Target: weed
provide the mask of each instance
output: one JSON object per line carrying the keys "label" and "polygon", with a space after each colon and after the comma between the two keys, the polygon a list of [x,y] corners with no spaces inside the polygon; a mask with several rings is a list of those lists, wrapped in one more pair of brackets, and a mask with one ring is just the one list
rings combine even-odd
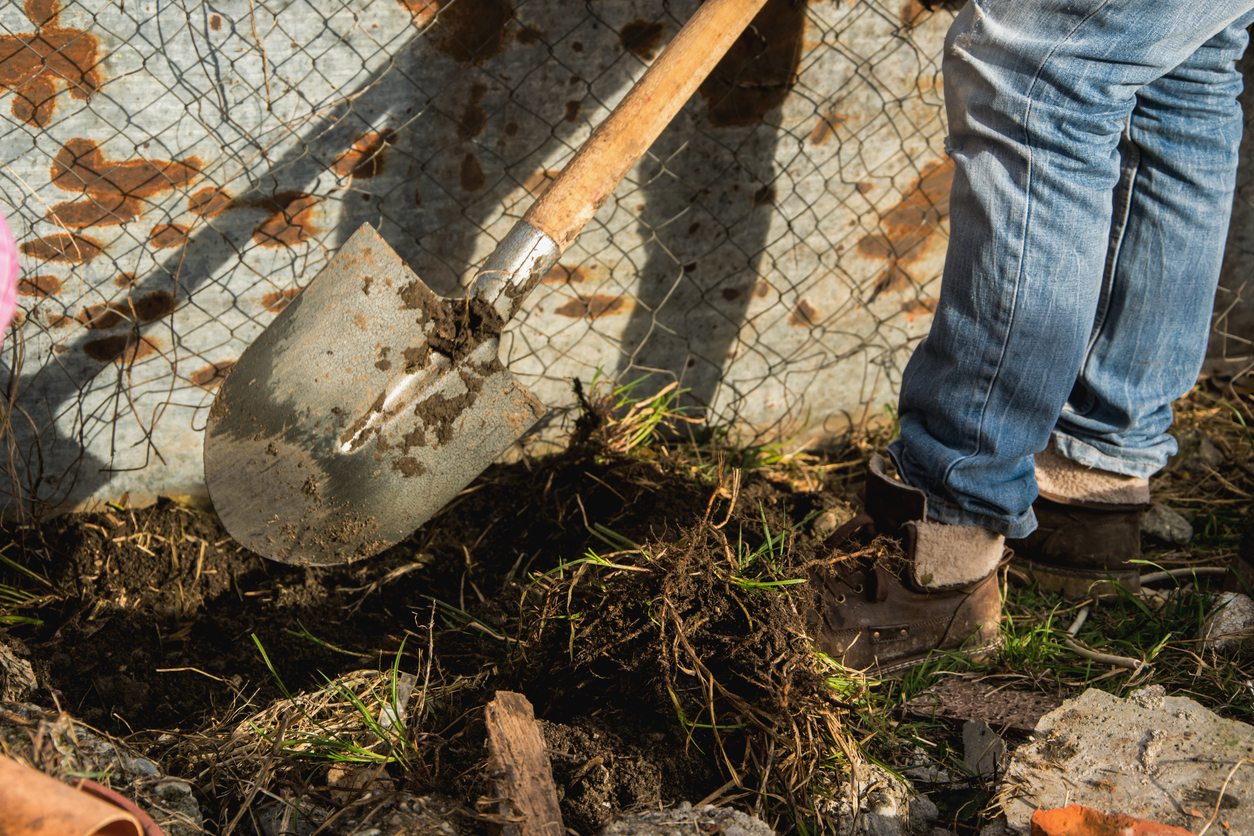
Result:
{"label": "weed", "polygon": [[252,731],[281,754],[300,759],[327,762],[383,765],[394,764],[407,771],[411,765],[412,745],[406,732],[405,718],[414,681],[413,677],[400,671],[404,642],[397,651],[388,670],[375,677],[364,671],[338,678],[323,677],[324,687],[310,694],[294,695],[289,691],[256,634],[251,634],[252,640],[285,700],[278,711],[285,715],[268,728],[255,717],[245,721]]}
{"label": "weed", "polygon": [[0,581],[0,624],[41,626],[43,621],[32,613],[41,607],[60,598],[53,583],[44,575],[10,557],[8,553],[12,543],[0,547],[0,568],[8,570],[14,577],[13,583]]}

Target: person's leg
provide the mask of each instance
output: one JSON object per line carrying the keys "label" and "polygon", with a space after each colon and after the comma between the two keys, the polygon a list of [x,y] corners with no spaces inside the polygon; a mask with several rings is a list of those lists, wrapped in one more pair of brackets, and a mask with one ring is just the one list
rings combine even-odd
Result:
{"label": "person's leg", "polygon": [[1012,543],[1023,569],[1041,586],[1075,598],[1090,595],[1094,584],[1109,580],[1133,591],[1140,585],[1141,516],[1150,503],[1149,476],[1163,466],[1176,445],[1167,432],[1172,420],[1171,403],[1193,384],[1202,361],[1230,211],[1243,115],[1236,99],[1243,85],[1235,64],[1247,45],[1246,28],[1254,14],[1230,24],[1176,68],[1141,89],[1120,145],[1121,179],[1114,195],[1114,215],[1096,319],[1079,376],[1056,427],[1050,448],[1035,456],[1035,474],[1040,496],[1032,507],[1039,526],[1028,538]]}
{"label": "person's leg", "polygon": [[[1033,455],[1044,449],[1082,367],[1098,310],[1112,215],[1112,194],[1120,178],[1119,142],[1141,92],[1254,8],[1254,0],[1145,0],[1137,5],[1106,0],[972,0],[959,16],[947,39],[944,74],[955,176],[951,199],[951,236],[938,310],[929,335],[914,353],[903,377],[900,405],[901,437],[889,448],[904,480],[927,494],[929,516],[938,522],[986,528],[1016,538],[1033,530]],[[1146,300],[1166,328],[1168,312],[1158,300]],[[1237,144],[1226,129],[1223,140],[1225,160]],[[1192,156],[1205,152],[1188,143],[1180,152]],[[1199,174],[1215,163],[1188,162]]]}
{"label": "person's leg", "polygon": [[1078,377],[1053,436],[1056,452],[1076,463],[1112,473],[1146,478],[1161,469],[1177,446],[1167,431],[1172,421],[1171,403],[1191,388],[1203,362],[1231,209],[1243,119],[1238,99],[1243,83],[1235,64],[1247,47],[1247,27],[1254,17],[1250,13],[1221,31],[1177,67],[1139,91],[1122,147],[1126,186],[1116,219],[1098,315]]}

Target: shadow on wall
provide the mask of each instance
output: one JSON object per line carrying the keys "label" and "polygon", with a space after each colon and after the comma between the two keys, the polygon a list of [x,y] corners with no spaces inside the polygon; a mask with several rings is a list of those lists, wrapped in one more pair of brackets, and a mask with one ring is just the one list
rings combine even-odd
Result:
{"label": "shadow on wall", "polygon": [[[112,420],[127,420],[124,390],[131,366],[176,341],[167,317],[250,246],[292,247],[317,235],[313,220],[319,179],[329,168],[350,181],[337,240],[365,222],[379,224],[384,236],[437,292],[455,294],[476,254],[482,229],[519,185],[538,195],[547,178],[536,163],[571,145],[586,104],[616,92],[589,82],[628,52],[648,62],[697,4],[685,2],[680,15],[659,7],[656,18],[607,25],[590,6],[593,24],[568,31],[549,31],[521,22],[510,0],[461,0],[440,6],[426,0],[398,0],[414,15],[415,35],[384,69],[334,106],[240,195],[207,188],[192,193],[190,209],[210,222],[189,229],[172,224],[155,229],[150,246],[170,253],[155,270],[129,281],[127,310],[106,304],[83,310],[75,335],[58,346],[58,359],[10,381],[17,402],[4,404],[13,430],[3,437],[10,469],[0,488],[28,512],[81,504],[109,481],[111,464],[88,451],[86,433],[107,432]],[[639,273],[622,279],[637,298],[626,326],[617,372],[653,369],[684,378],[697,402],[709,403],[754,291],[772,209],[776,132],[761,125],[783,101],[796,76],[806,10],[802,0],[769,0],[764,11],[702,87],[700,95],[655,147],[655,169],[639,191],[643,260],[623,258],[618,267]],[[27,258],[65,264],[86,263],[103,252],[95,229],[127,223],[150,182],[172,189],[171,177],[199,170],[199,160],[109,161],[91,141],[65,145],[54,164],[71,192],[80,183],[82,195],[52,209],[68,231],[25,243]],[[539,61],[532,74],[550,74],[536,83],[521,83],[507,64],[506,46],[560,51],[560,61]],[[119,390],[93,416],[81,397],[94,378],[116,368]],[[677,281],[695,283],[721,304],[680,308],[665,303]],[[704,271],[702,255],[730,239],[742,260]],[[229,362],[196,371],[191,381],[212,387],[229,368]],[[25,89],[31,118],[48,116],[48,96]],[[605,310],[594,301],[569,309],[573,318],[594,318]],[[276,312],[295,294],[294,288],[267,295],[264,305]],[[44,463],[44,450],[57,450],[56,473]],[[574,270],[551,276],[553,282],[578,281]],[[30,294],[40,290],[37,276],[27,280]],[[707,164],[717,150],[723,168]],[[558,80],[569,95],[552,94]],[[40,13],[41,0],[26,2]]]}

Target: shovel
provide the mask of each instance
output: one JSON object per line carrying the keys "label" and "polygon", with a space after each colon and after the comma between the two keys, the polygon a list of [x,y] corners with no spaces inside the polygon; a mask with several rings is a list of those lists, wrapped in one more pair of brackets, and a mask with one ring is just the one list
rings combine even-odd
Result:
{"label": "shovel", "polygon": [[368,225],[358,229],[317,276],[242,354],[211,406],[204,442],[205,479],[215,510],[231,535],[250,550],[274,560],[301,565],[337,565],[368,557],[412,534],[532,427],[545,410],[538,400],[512,377],[498,356],[501,331],[536,286],[763,6],[766,0],[707,0],[486,260],[466,298],[446,299],[436,295]]}

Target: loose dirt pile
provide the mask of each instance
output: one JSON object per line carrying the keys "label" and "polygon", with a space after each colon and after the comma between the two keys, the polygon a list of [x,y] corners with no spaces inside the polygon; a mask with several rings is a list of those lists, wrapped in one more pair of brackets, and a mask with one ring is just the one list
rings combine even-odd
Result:
{"label": "loose dirt pile", "polygon": [[[343,807],[345,791],[334,761],[370,766],[391,787],[461,800],[461,825],[475,826],[475,800],[485,795],[482,707],[499,688],[525,692],[542,720],[568,827],[593,832],[623,810],[714,796],[756,808],[773,819],[814,818],[825,768],[834,777],[850,756],[839,722],[842,709],[825,681],[831,669],[809,646],[798,606],[806,566],[820,546],[798,522],[823,511],[825,496],[700,459],[616,454],[586,425],[583,440],[564,455],[495,467],[411,540],[371,561],[339,569],[304,569],[266,562],[238,548],[209,513],[172,504],[70,517],[3,532],[14,543],[4,554],[26,572],[0,566],[0,582],[35,594],[8,635],[25,643],[43,689],[39,697],[118,737],[193,783],[209,821],[246,831],[258,821],[246,807],[276,797]],[[400,727],[378,728],[389,704]],[[414,695],[396,700],[398,683]]]}

